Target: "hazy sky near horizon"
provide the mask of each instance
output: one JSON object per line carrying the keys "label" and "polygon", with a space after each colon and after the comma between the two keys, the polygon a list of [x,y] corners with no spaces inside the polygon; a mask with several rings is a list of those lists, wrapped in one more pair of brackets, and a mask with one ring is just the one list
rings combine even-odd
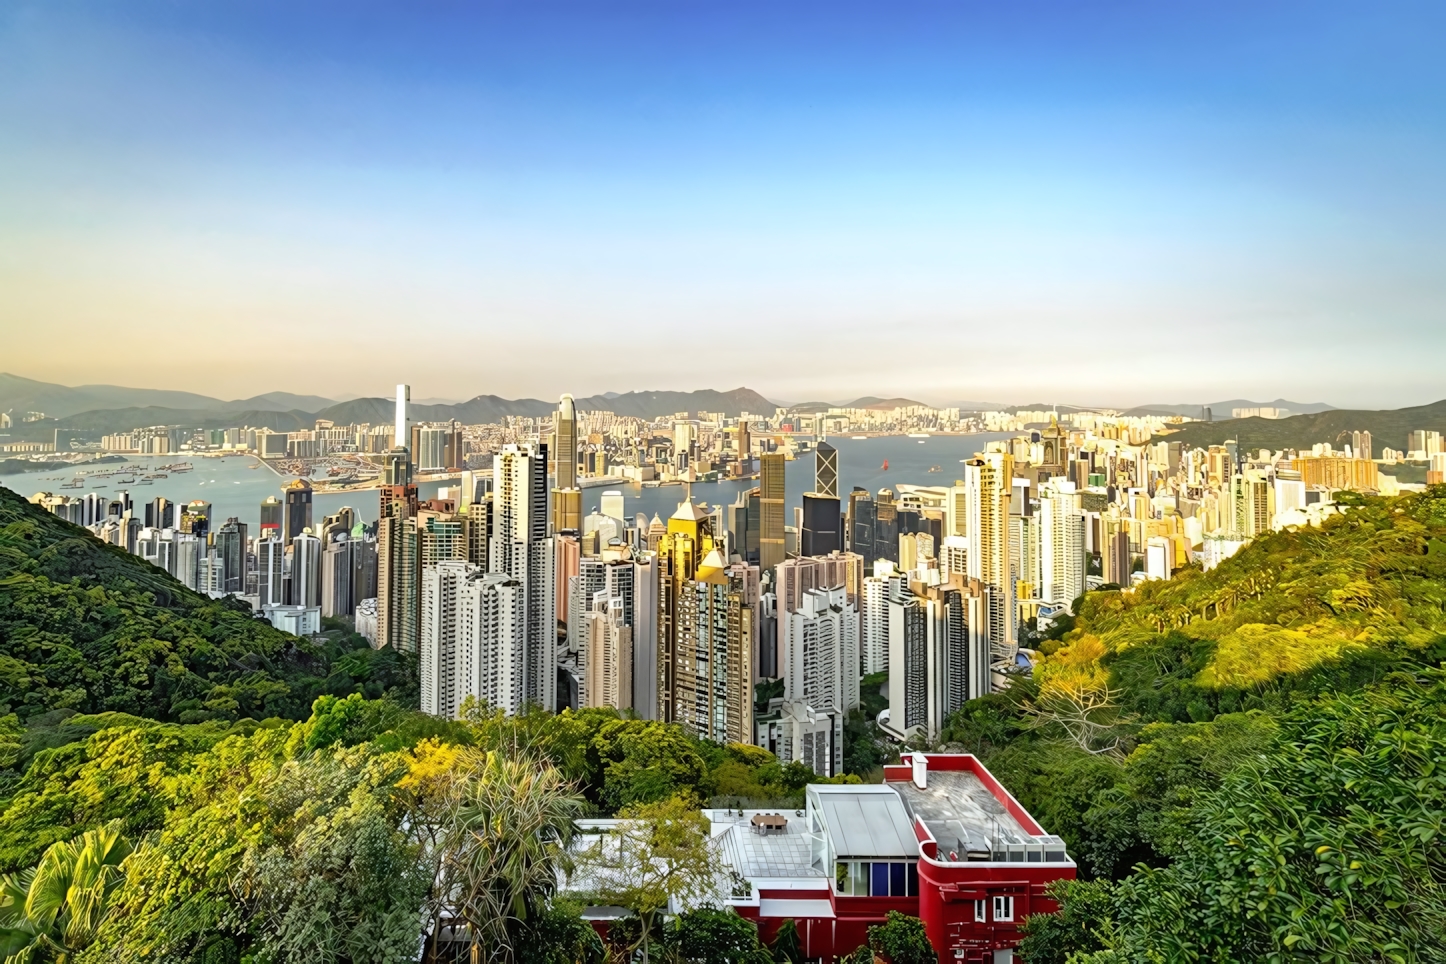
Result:
{"label": "hazy sky near horizon", "polygon": [[878,2],[336,3],[12,0],[0,9],[0,371],[67,384],[106,382],[242,397],[266,391],[379,394],[406,380],[417,398],[749,386],[779,400],[901,394],[936,402],[962,399],[1130,404],[1249,397],[1389,408],[1446,397],[1446,56],[1446,5],[1436,2]]}

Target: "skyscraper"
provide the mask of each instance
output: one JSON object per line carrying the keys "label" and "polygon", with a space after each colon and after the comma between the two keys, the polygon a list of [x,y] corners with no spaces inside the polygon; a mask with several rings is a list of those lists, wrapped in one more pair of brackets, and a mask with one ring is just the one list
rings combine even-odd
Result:
{"label": "skyscraper", "polygon": [[353,582],[355,571],[352,555],[353,545],[349,532],[330,532],[322,554],[322,569],[321,616],[350,616],[354,610]]}
{"label": "skyscraper", "polygon": [[837,450],[825,441],[820,441],[815,450],[815,478],[814,491],[819,495],[838,498],[837,480],[838,476],[838,463]]}
{"label": "skyscraper", "polygon": [[418,451],[414,453],[414,461],[420,472],[435,472],[447,469],[449,456],[448,449],[451,437],[451,427],[424,426],[420,428]]}
{"label": "skyscraper", "polygon": [[406,448],[410,443],[410,434],[408,416],[408,407],[410,399],[410,390],[409,385],[399,383],[396,387],[395,422],[393,441],[393,448]]}
{"label": "skyscraper", "polygon": [[523,591],[525,623],[524,699],[544,709],[553,710],[556,706],[557,676],[557,635],[554,582],[554,552],[549,533],[546,445],[509,443],[494,457],[493,532],[490,555],[493,568],[519,582]]}
{"label": "skyscraper", "polygon": [[987,601],[987,632],[994,662],[1007,664],[1013,661],[1016,648],[1014,575],[1011,571],[1009,545],[1009,515],[1013,459],[1005,453],[990,452],[964,462],[967,506],[967,528],[970,544],[967,561],[969,578],[977,580],[983,585]]}
{"label": "skyscraper", "polygon": [[420,613],[418,594],[420,578],[420,548],[415,518],[403,514],[381,518],[378,523],[378,646],[388,645],[401,652],[417,652]]}
{"label": "skyscraper", "polygon": [[295,538],[312,525],[312,487],[310,481],[302,477],[291,482],[283,488],[284,508],[284,518],[282,524],[283,544],[289,547]]}
{"label": "skyscraper", "polygon": [[785,560],[785,456],[781,453],[764,453],[760,459],[760,516],[759,565],[761,569],[768,570]]}
{"label": "skyscraper", "polygon": [[560,398],[556,419],[555,432],[555,447],[553,454],[555,469],[555,487],[561,489],[570,489],[577,488],[577,471],[576,467],[578,446],[577,427],[573,396],[569,394],[563,394]]}
{"label": "skyscraper", "polygon": [[234,517],[230,517],[216,532],[214,542],[220,558],[223,573],[221,591],[241,595],[245,589],[246,564],[248,551],[247,526]]}
{"label": "skyscraper", "polygon": [[630,709],[633,692],[633,666],[632,631],[625,618],[624,609],[633,606],[631,597],[611,596],[604,590],[596,593],[582,623],[583,649],[585,656],[581,705],[585,707],[607,707],[620,710]]}
{"label": "skyscraper", "polygon": [[320,539],[312,535],[308,527],[293,539],[290,552],[291,560],[291,604],[309,607],[320,607],[322,594],[322,547]]}
{"label": "skyscraper", "polygon": [[568,531],[581,533],[583,528],[581,491],[577,484],[578,441],[576,415],[572,396],[564,393],[561,397],[555,420],[553,449],[552,532]]}
{"label": "skyscraper", "polygon": [[262,608],[284,605],[286,601],[284,583],[284,549],[278,530],[271,530],[271,534],[264,535],[258,539],[257,548],[258,598]]}
{"label": "skyscraper", "polygon": [[521,583],[504,574],[485,574],[463,560],[449,560],[428,568],[423,575],[419,664],[422,711],[435,715],[455,719],[469,696],[487,706],[509,713],[519,712],[528,701],[525,694],[526,657],[525,596]]}
{"label": "skyscraper", "polygon": [[1071,480],[1051,479],[1041,485],[1039,521],[1041,583],[1039,597],[1045,603],[1069,606],[1085,591],[1084,519],[1080,494]]}
{"label": "skyscraper", "polygon": [[755,487],[747,491],[739,493],[733,505],[729,507],[729,522],[733,540],[732,552],[749,564],[758,565],[760,561],[760,536],[761,516],[760,489]]}
{"label": "skyscraper", "polygon": [[689,500],[675,510],[658,550],[658,606],[657,637],[659,719],[680,723],[703,737],[721,742],[753,742],[752,709],[753,658],[757,636],[758,569],[742,564],[728,565],[714,534],[710,517]]}
{"label": "skyscraper", "polygon": [[859,624],[857,608],[849,603],[846,589],[842,586],[805,590],[793,611],[779,613],[779,675],[784,681],[784,707],[780,717],[774,751],[783,762],[800,761],[822,776],[834,776],[843,771],[843,718],[859,701]]}
{"label": "skyscraper", "polygon": [[842,523],[839,506],[839,501],[836,497],[819,493],[805,493],[802,498],[802,528],[799,534],[799,554],[803,556],[825,555],[843,549],[840,530]]}

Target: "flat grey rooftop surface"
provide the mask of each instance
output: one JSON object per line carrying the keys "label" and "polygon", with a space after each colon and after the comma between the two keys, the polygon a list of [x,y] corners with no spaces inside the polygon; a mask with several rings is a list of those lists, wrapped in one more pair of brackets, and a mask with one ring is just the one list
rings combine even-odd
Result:
{"label": "flat grey rooftop surface", "polygon": [[922,819],[942,850],[965,849],[971,841],[977,845],[986,839],[1022,843],[1035,839],[1016,820],[972,772],[931,770],[927,774],[927,789],[920,789],[911,781],[888,783],[898,790],[910,815]]}
{"label": "flat grey rooftop surface", "polygon": [[[717,811],[711,811],[714,831],[718,835],[726,856],[740,874],[746,877],[792,878],[821,876],[821,872],[812,867],[809,841],[805,834],[805,818],[796,816],[793,811],[767,810],[763,811],[746,811],[743,816],[727,816]],[[757,813],[783,813],[789,820],[785,831],[766,834],[753,833],[749,821]]]}

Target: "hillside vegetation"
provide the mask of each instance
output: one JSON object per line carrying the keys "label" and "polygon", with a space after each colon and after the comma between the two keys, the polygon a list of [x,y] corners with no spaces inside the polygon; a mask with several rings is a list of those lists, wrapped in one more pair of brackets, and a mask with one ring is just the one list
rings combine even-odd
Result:
{"label": "hillside vegetation", "polygon": [[0,715],[13,712],[22,721],[56,711],[87,713],[119,712],[162,721],[189,722],[275,717],[304,718],[317,695],[362,692],[377,698],[393,690],[407,698],[416,685],[410,661],[389,650],[374,651],[357,635],[322,647],[274,629],[237,600],[211,600],[187,589],[164,571],[34,506],[0,486]]}
{"label": "hillside vegetation", "polygon": [[[970,704],[950,720],[943,739],[977,753],[1047,828],[1064,836],[1087,882],[1061,888],[1065,914],[1033,923],[1028,952],[1032,964],[1064,963],[1069,953],[1099,953],[1093,960],[1446,960],[1438,926],[1446,906],[1440,799],[1446,795],[1446,696],[1440,664],[1446,656],[1446,486],[1395,499],[1348,495],[1345,512],[1324,526],[1265,535],[1208,574],[1195,568],[1133,590],[1089,593],[1075,618],[1056,625],[1034,677]],[[1398,953],[1383,952],[1385,932],[1395,931]]]}

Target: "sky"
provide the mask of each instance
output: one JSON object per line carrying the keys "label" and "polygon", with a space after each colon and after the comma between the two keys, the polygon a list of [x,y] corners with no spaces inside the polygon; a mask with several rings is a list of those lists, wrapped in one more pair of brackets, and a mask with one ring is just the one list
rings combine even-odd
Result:
{"label": "sky", "polygon": [[1446,398],[1446,56],[1446,3],[1434,2],[829,2],[383,3],[10,0],[0,7],[0,370],[48,381],[182,389],[231,398],[278,390],[325,395],[384,394],[404,380],[419,397],[525,396],[748,386],[778,401],[902,395],[940,404],[956,400],[1117,404],[1281,397],[1353,407],[1396,407]]}

